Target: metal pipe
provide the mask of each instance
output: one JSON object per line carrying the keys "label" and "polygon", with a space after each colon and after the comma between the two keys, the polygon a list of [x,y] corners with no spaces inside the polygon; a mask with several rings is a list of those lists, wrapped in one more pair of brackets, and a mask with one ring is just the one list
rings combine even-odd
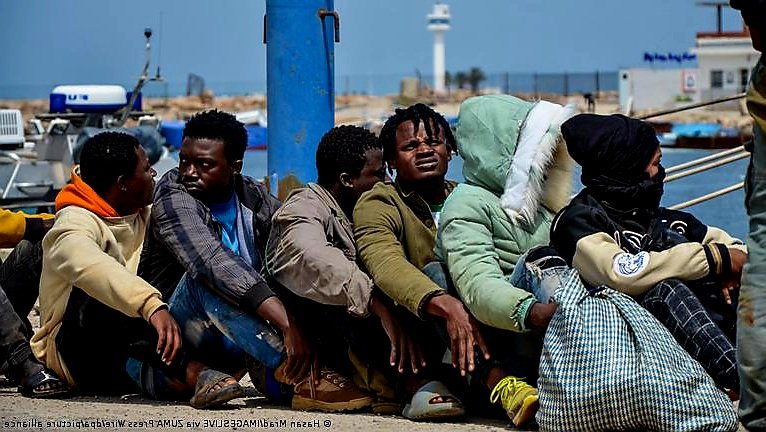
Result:
{"label": "metal pipe", "polygon": [[672,175],[666,177],[665,182],[666,183],[714,168],[739,160],[749,157],[750,153],[743,151],[742,153],[722,159],[691,169]]}
{"label": "metal pipe", "polygon": [[711,105],[744,98],[747,94],[745,92],[732,96],[716,99],[709,101],[696,103],[679,107],[647,114],[637,117],[643,120],[660,116],[673,113],[680,112],[692,109]]}
{"label": "metal pipe", "polygon": [[671,167],[666,170],[666,174],[671,174],[677,171],[684,170],[691,167],[696,166],[709,161],[719,159],[744,150],[744,146],[740,146],[738,147],[715,153],[711,155],[690,161]]}
{"label": "metal pipe", "polygon": [[5,200],[10,192],[10,191],[13,186],[21,166],[21,162],[17,162],[7,183],[6,186],[3,191],[2,195],[2,199]]}
{"label": "metal pipe", "polygon": [[151,29],[147,27],[144,31],[145,40],[145,62],[144,67],[138,81],[132,91],[131,96],[126,107],[124,108],[115,125],[115,126],[119,127],[123,126],[128,117],[133,109],[133,106],[147,80],[151,57],[150,53],[151,51],[151,42],[150,40],[152,33]]}
{"label": "metal pipe", "polygon": [[693,199],[688,201],[677,204],[668,208],[672,210],[680,210],[698,204],[702,202],[708,201],[723,195],[736,191],[744,187],[744,182],[740,182],[730,186],[710,193]]}
{"label": "metal pipe", "polygon": [[[720,153],[695,160],[672,167],[667,170],[665,174],[680,171],[683,171],[672,175],[668,175],[663,182],[667,183],[705,171],[711,169],[749,157],[750,153],[740,148],[728,150]],[[720,159],[702,166],[684,171],[681,170],[686,168],[696,166],[713,159]],[[729,155],[737,151],[742,151],[742,152],[726,158],[721,159],[722,156]],[[573,198],[578,194],[572,194],[569,199]],[[689,204],[689,206],[694,204]]]}
{"label": "metal pipe", "polygon": [[334,124],[334,43],[338,35],[339,23],[333,10],[333,0],[267,0],[264,32],[267,48],[268,169],[271,193],[283,200],[292,189],[316,180],[315,154],[320,139]]}

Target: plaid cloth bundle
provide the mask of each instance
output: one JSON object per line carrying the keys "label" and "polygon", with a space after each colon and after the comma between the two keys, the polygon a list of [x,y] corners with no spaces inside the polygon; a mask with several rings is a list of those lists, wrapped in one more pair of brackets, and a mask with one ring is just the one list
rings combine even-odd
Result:
{"label": "plaid cloth bundle", "polygon": [[736,411],[726,395],[716,388],[711,378],[676,342],[668,331],[645,310],[628,296],[605,287],[590,294],[574,269],[562,278],[564,282],[554,296],[559,305],[545,336],[538,381],[540,408],[536,418],[541,430],[570,431],[639,430],[672,431],[736,431],[738,425]]}

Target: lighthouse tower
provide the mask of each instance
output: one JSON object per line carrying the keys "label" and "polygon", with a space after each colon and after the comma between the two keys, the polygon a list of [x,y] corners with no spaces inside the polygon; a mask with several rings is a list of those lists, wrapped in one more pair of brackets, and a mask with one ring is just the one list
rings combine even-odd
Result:
{"label": "lighthouse tower", "polygon": [[435,93],[440,94],[445,93],[445,58],[444,33],[450,29],[450,21],[449,6],[441,3],[435,3],[432,13],[427,16],[428,20],[428,30],[434,33],[433,58],[433,69],[434,81],[433,88]]}

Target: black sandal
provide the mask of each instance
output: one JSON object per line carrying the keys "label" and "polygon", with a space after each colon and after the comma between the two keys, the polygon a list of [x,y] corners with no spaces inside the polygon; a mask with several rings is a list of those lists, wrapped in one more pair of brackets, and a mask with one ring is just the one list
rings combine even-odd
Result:
{"label": "black sandal", "polygon": [[[209,408],[223,404],[233,399],[239,398],[244,396],[244,391],[237,381],[233,384],[225,385],[226,381],[234,378],[230,375],[211,369],[207,369],[200,373],[195,388],[195,395],[190,399],[190,404],[193,408],[200,409],[204,409]],[[219,384],[222,386],[216,390],[213,389]]]}
{"label": "black sandal", "polygon": [[39,399],[46,398],[62,398],[70,395],[71,391],[67,385],[55,375],[43,367],[36,372],[23,378],[19,387],[19,390],[23,396]]}

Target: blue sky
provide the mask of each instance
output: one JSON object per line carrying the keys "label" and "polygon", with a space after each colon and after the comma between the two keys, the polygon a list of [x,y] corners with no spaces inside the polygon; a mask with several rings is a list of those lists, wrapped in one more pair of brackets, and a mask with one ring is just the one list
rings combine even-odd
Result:
{"label": "blue sky", "polygon": [[[154,67],[159,56],[164,77],[173,85],[183,85],[189,71],[203,76],[212,87],[222,83],[265,83],[265,48],[261,41],[265,0],[131,0],[126,2],[107,0],[0,0],[0,99],[13,88],[46,88],[65,83],[133,83],[143,63],[143,28],[150,25],[154,30]],[[489,73],[512,72],[551,72],[608,70],[641,65],[644,51],[684,53],[694,42],[695,32],[715,30],[715,10],[696,6],[693,0],[449,0],[454,28],[446,35],[446,62],[448,71],[464,70],[476,65]],[[432,38],[426,29],[425,16],[431,10],[434,0],[335,0],[335,8],[341,16],[342,42],[336,46],[336,86],[341,90],[346,76],[355,78],[379,75],[413,75],[416,69],[430,74]],[[738,14],[728,9],[724,16],[724,29],[735,30],[742,26]],[[160,12],[163,23],[160,35]]]}

